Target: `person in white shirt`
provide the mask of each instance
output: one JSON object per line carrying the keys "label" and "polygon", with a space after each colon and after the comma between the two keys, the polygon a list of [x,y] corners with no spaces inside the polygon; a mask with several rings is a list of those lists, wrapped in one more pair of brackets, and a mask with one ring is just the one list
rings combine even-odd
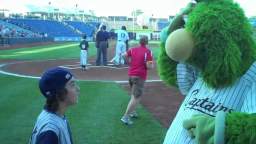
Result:
{"label": "person in white shirt", "polygon": [[125,62],[123,57],[122,56],[123,53],[125,53],[127,48],[125,47],[127,46],[126,43],[129,39],[129,36],[125,26],[122,26],[120,31],[119,29],[117,32],[117,39],[116,50],[114,58],[110,61],[113,62],[114,62],[115,65],[123,65],[124,63]]}

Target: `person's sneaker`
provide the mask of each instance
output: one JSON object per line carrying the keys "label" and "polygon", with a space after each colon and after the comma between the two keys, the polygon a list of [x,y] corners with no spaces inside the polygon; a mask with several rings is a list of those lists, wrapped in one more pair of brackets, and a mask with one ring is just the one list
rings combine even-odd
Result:
{"label": "person's sneaker", "polygon": [[133,112],[128,115],[132,118],[138,118],[138,116],[137,112]]}
{"label": "person's sneaker", "polygon": [[123,116],[121,119],[122,122],[127,125],[132,125],[133,123],[130,119],[130,117],[128,116]]}

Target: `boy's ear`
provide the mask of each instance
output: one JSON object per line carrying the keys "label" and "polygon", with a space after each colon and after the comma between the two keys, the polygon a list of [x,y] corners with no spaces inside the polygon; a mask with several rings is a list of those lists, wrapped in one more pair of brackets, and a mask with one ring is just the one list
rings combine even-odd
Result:
{"label": "boy's ear", "polygon": [[68,92],[67,88],[62,88],[64,89],[58,90],[56,92],[56,99],[60,101],[64,101],[66,98],[66,96]]}

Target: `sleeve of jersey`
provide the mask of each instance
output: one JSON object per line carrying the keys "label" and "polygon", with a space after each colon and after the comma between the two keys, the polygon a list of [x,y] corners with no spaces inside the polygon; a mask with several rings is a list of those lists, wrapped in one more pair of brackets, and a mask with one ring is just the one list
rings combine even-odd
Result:
{"label": "sleeve of jersey", "polygon": [[192,67],[182,63],[178,63],[180,64],[177,64],[177,82],[180,92],[185,96],[187,95],[190,89],[191,89],[195,82],[197,78],[196,70]]}
{"label": "sleeve of jersey", "polygon": [[40,134],[37,139],[36,142],[36,144],[58,144],[58,138],[55,132],[48,130],[50,131],[46,131]]}
{"label": "sleeve of jersey", "polygon": [[241,112],[254,113],[256,113],[256,87],[255,83],[253,83],[250,89],[246,94],[243,104],[242,109],[241,107]]}

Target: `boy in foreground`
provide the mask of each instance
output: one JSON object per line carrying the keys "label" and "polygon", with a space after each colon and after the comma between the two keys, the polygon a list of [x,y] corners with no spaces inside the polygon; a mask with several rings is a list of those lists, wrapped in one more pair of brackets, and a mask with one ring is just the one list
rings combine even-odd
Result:
{"label": "boy in foreground", "polygon": [[68,122],[65,116],[65,113],[69,107],[77,103],[80,89],[78,85],[77,85],[73,76],[70,72],[62,68],[57,67],[48,70],[44,73],[39,81],[39,87],[41,92],[46,99],[46,102],[44,108],[38,117],[34,127],[30,141],[30,144],[73,144],[71,132]]}

